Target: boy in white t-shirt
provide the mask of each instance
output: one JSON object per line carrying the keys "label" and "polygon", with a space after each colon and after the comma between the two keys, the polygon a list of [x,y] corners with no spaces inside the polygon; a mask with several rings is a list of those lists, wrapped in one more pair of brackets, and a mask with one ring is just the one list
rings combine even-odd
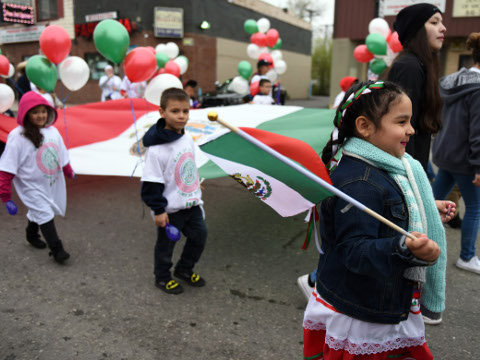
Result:
{"label": "boy in white t-shirt", "polygon": [[174,226],[187,237],[185,245],[181,256],[175,267],[174,276],[183,280],[192,286],[200,287],[205,285],[205,280],[193,272],[193,267],[198,261],[203,251],[207,236],[207,230],[204,219],[202,193],[200,186],[198,172],[195,161],[195,150],[192,137],[185,134],[184,128],[189,118],[190,99],[183,89],[171,88],[163,91],[160,102],[160,112],[161,118],[148,130],[143,139],[143,143],[147,150],[145,157],[145,165],[143,173],[141,193],[142,199],[151,209],[154,214],[154,220],[157,227],[157,239],[154,255],[155,285],[168,294],[180,294],[184,288],[171,277],[172,257],[175,241],[169,239],[164,227],[169,223]]}
{"label": "boy in white t-shirt", "polygon": [[270,94],[272,86],[270,80],[268,79],[261,79],[259,83],[259,94],[255,95],[252,101],[253,104],[266,105],[272,105],[274,102],[274,100]]}

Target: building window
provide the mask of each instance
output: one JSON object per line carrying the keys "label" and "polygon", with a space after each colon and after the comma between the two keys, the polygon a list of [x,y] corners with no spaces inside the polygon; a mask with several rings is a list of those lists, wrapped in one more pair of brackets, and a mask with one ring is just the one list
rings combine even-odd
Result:
{"label": "building window", "polygon": [[42,21],[56,19],[63,17],[63,0],[36,0],[36,5],[37,21]]}

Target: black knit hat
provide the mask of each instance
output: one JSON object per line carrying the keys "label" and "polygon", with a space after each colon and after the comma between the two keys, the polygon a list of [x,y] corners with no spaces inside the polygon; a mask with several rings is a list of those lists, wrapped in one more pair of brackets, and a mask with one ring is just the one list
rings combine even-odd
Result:
{"label": "black knit hat", "polygon": [[442,14],[439,8],[432,4],[424,3],[419,3],[407,7],[401,10],[397,15],[393,26],[395,31],[397,31],[400,42],[404,46],[421,28],[426,23],[428,19],[436,13]]}

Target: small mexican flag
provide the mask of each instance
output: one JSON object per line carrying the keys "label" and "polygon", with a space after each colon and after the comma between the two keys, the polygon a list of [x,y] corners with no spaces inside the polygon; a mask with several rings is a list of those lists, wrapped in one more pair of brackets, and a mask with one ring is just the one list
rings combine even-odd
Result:
{"label": "small mexican flag", "polygon": [[[325,198],[332,195],[328,190],[278,159],[235,133],[231,132],[200,145],[201,150],[207,154],[209,158],[231,177],[246,188],[255,196],[263,201],[282,216],[286,217],[295,215],[308,210]],[[331,184],[327,171],[319,156],[312,147],[303,141],[255,128],[239,128],[244,132],[250,135],[269,147],[290,159],[324,180]]]}

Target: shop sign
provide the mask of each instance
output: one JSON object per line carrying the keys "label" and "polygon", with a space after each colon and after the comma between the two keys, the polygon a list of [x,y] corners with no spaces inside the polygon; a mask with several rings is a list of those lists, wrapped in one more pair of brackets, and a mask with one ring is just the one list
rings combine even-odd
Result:
{"label": "shop sign", "polygon": [[416,3],[424,2],[432,4],[436,6],[444,13],[445,9],[446,0],[424,0],[420,1],[414,0],[380,0],[379,9],[379,17],[392,16],[396,16],[403,8],[407,7]]}
{"label": "shop sign", "polygon": [[[81,37],[90,38],[94,35],[93,34],[94,30],[98,23],[99,22],[89,22],[91,23],[75,24],[75,36],[78,37],[83,36]],[[135,27],[128,18],[121,18],[123,19],[118,19],[119,22],[124,25],[124,26],[129,34],[131,34],[134,29],[135,31]]]}
{"label": "shop sign", "polygon": [[34,14],[33,7],[31,6],[20,5],[20,4],[3,3],[2,7],[3,13],[3,21],[8,22],[28,24],[34,24]]}
{"label": "shop sign", "polygon": [[14,43],[27,42],[39,41],[41,33],[45,29],[45,25],[40,25],[36,26],[24,27],[19,28],[15,28],[1,29],[0,32],[0,44]]}
{"label": "shop sign", "polygon": [[116,11],[113,11],[109,12],[99,13],[87,15],[85,17],[86,22],[98,22],[107,19],[117,19],[117,13]]}
{"label": "shop sign", "polygon": [[183,38],[183,8],[177,8],[155,7],[154,10],[154,37]]}
{"label": "shop sign", "polygon": [[453,9],[453,17],[480,17],[480,0],[454,0]]}

